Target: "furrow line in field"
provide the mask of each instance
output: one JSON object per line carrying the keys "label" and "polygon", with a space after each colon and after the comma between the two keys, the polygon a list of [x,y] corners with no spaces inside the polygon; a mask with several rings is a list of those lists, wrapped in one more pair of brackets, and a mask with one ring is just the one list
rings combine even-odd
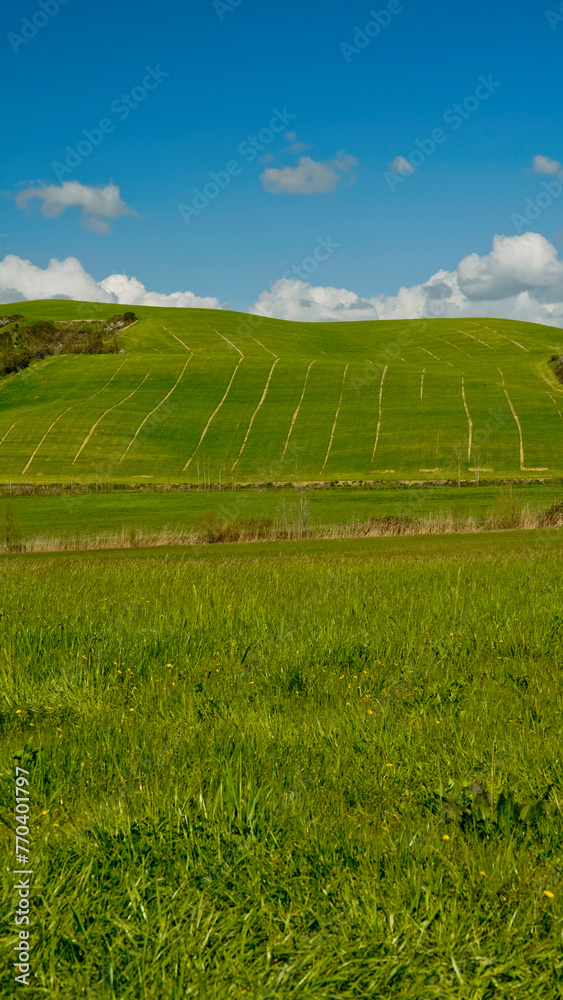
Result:
{"label": "furrow line in field", "polygon": [[376,452],[379,440],[382,416],[382,401],[384,381],[389,366],[387,365],[384,369],[382,374],[379,393],[379,414],[374,447],[372,455],[372,462],[373,462]]}
{"label": "furrow line in field", "polygon": [[45,433],[22,471],[22,476],[26,473],[33,460],[47,437],[52,429],[64,415],[77,406],[89,401],[94,398],[107,387],[116,376],[125,363],[125,360],[118,370],[114,374],[111,379],[107,382],[98,390],[93,394],[85,399],[73,404],[67,408],[54,420]]}
{"label": "furrow line in field", "polygon": [[278,357],[274,352],[269,349],[254,337],[251,336],[251,340],[252,339],[264,350],[268,353],[272,355],[275,359],[278,359]]}
{"label": "furrow line in field", "polygon": [[159,324],[163,330],[175,339],[191,354],[194,352],[188,347],[183,340],[166,328],[163,324]]}
{"label": "furrow line in field", "polygon": [[514,407],[506,389],[504,377],[501,370],[497,369],[501,377],[503,390],[509,405],[512,414],[518,428],[520,444],[520,462],[521,470],[524,470],[524,458],[523,437],[521,425]]}
{"label": "furrow line in field", "polygon": [[73,404],[64,410],[51,424],[39,442],[21,473],[24,476],[40,448],[52,429],[64,415],[70,411],[77,404]]}
{"label": "furrow line in field", "polygon": [[90,430],[81,445],[73,460],[74,465],[83,450],[91,438],[99,424],[103,419],[104,417],[133,396],[147,379],[153,369],[150,369],[138,386],[129,394],[117,403],[113,405],[104,412],[92,426]]}
{"label": "furrow line in field", "polygon": [[137,429],[134,435],[120,459],[117,465],[120,465],[138,436],[143,427],[147,422],[169,398],[173,393],[181,380],[188,365],[194,355],[190,354],[179,376],[174,385],[164,398],[160,401],[158,405],[151,410],[145,417]]}
{"label": "furrow line in field", "polygon": [[220,402],[211,415],[192,454],[181,471],[186,471],[203,441],[214,418],[225,402],[234,380],[238,369],[244,359],[240,358],[236,365],[225,392]]}
{"label": "furrow line in field", "polygon": [[240,459],[245,447],[255,419],[266,397],[267,393],[274,370],[280,359],[276,359],[270,370],[268,377],[262,396],[258,405],[252,416],[242,445],[238,455],[231,469],[231,473],[233,472]]}
{"label": "furrow line in field", "polygon": [[421,377],[420,388],[420,395],[421,403],[423,400],[424,378],[425,374],[425,369],[423,369]]}
{"label": "furrow line in field", "polygon": [[466,400],[464,379],[465,377],[463,374],[462,379],[462,395],[464,407],[466,414],[468,422],[469,433],[468,442],[468,463],[470,463],[471,459],[472,442],[473,430],[473,423],[471,419],[469,410],[468,405]]}
{"label": "furrow line in field", "polygon": [[302,393],[298,404],[293,416],[284,447],[281,460],[283,461],[288,447],[289,441],[301,407],[304,397],[308,380],[310,369],[315,362],[313,359],[309,365],[306,374]]}
{"label": "furrow line in field", "polygon": [[424,348],[420,347],[418,348],[428,354],[441,363],[445,363],[451,367],[455,367],[454,365],[449,362],[444,362],[439,358],[431,352]]}
{"label": "furrow line in field", "polygon": [[547,467],[526,467],[524,464],[524,458],[523,435],[520,422],[514,407],[506,389],[503,373],[499,368],[498,370],[501,376],[503,388],[510,408],[518,429],[520,441],[520,461],[521,471],[547,471]]}
{"label": "furrow line in field", "polygon": [[557,403],[555,399],[550,393],[546,391],[546,393],[552,401],[561,419],[563,419],[563,416],[560,411],[557,405]]}
{"label": "furrow line in field", "polygon": [[8,436],[11,431],[22,418],[23,417],[19,417],[11,426],[0,441],[0,446]]}
{"label": "furrow line in field", "polygon": [[457,333],[458,332],[462,333],[463,335],[467,336],[496,353],[497,353],[492,346],[469,333],[465,331],[458,329]]}
{"label": "furrow line in field", "polygon": [[232,343],[227,337],[222,334],[217,330],[213,328],[208,324],[204,324],[210,329],[219,336],[225,341],[243,358],[244,356],[243,352]]}
{"label": "furrow line in field", "polygon": [[518,347],[527,353],[531,352],[526,348],[524,346],[494,329],[486,327],[483,328],[486,329],[494,333],[498,336],[504,339]]}
{"label": "furrow line in field", "polygon": [[441,341],[440,342],[444,343],[453,348],[459,351],[471,359],[474,360],[470,354],[462,349],[457,345],[451,343],[441,338],[436,338]]}
{"label": "furrow line in field", "polygon": [[326,465],[331,449],[342,402],[345,380],[348,368],[350,363],[348,363],[344,370],[341,391],[338,405],[333,424],[329,444],[323,465],[321,468],[321,472],[323,471]]}

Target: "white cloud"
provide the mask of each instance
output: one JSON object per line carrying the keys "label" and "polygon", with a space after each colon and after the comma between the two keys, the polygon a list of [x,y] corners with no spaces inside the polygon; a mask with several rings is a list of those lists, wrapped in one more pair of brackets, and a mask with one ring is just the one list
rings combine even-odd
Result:
{"label": "white cloud", "polygon": [[149,305],[208,308],[217,309],[222,308],[219,300],[213,297],[198,297],[191,291],[174,292],[167,295],[150,291],[137,279],[118,274],[112,274],[99,283],[86,272],[78,259],[70,257],[62,261],[54,259],[43,269],[15,255],[8,255],[0,263],[0,302],[7,302],[58,297],[65,297],[73,300],[112,303],[123,305]]}
{"label": "white cloud", "polygon": [[216,297],[198,297],[192,291],[176,292],[168,294],[147,291],[145,286],[136,278],[129,278],[121,274],[113,274],[100,282],[100,287],[107,293],[114,297],[110,300],[123,304],[193,308],[201,308],[218,309],[222,307]]}
{"label": "white cloud", "polygon": [[546,175],[557,175],[563,171],[563,164],[558,161],[549,158],[542,155],[536,155],[533,159],[533,172]]}
{"label": "white cloud", "polygon": [[250,312],[265,316],[304,321],[369,320],[406,319],[428,317],[503,317],[563,327],[563,261],[558,259],[556,248],[539,233],[511,237],[495,236],[491,253],[481,257],[474,253],[462,260],[455,271],[440,270],[422,284],[400,288],[396,295],[381,294],[366,298],[346,289],[320,286],[315,287],[305,281],[280,279],[260,295]]}
{"label": "white cloud", "polygon": [[[380,294],[365,298],[348,289],[313,285],[309,282],[284,278],[276,281],[268,291],[263,291],[249,311],[260,315],[303,321],[370,320],[404,319],[426,317],[503,317],[563,327],[563,263],[553,245],[540,234],[530,232],[520,236],[495,236],[491,253],[481,256],[474,253],[464,258],[454,271],[440,270],[423,283],[402,288],[394,295]],[[0,302],[59,297],[124,305],[151,305],[220,309],[221,305],[216,297],[199,297],[189,290],[165,294],[149,291],[138,279],[115,273],[98,282],[86,272],[78,259],[53,260],[43,269],[15,255],[8,255],[0,264]]]}
{"label": "white cloud", "polygon": [[404,156],[397,156],[389,165],[390,170],[395,173],[402,174],[409,174],[415,171],[414,167]]}
{"label": "white cloud", "polygon": [[558,259],[556,247],[538,233],[528,232],[520,236],[513,237],[495,236],[493,242],[493,251],[486,256],[480,257],[474,252],[459,263],[457,270],[459,288],[469,300],[497,301],[528,290],[563,288],[563,262]]}
{"label": "white cloud", "polygon": [[[289,194],[320,194],[332,191],[342,179],[342,174],[349,174],[357,164],[356,158],[342,152],[337,154],[333,161],[327,162],[316,161],[308,156],[301,157],[297,167],[269,168],[262,173],[260,177],[264,189],[274,194],[284,193]],[[352,174],[349,180],[354,181],[356,177]]]}
{"label": "white cloud", "polygon": [[110,225],[104,219],[115,219],[125,215],[137,215],[137,213],[122,200],[119,187],[110,182],[104,187],[95,187],[84,185],[77,181],[66,181],[59,185],[43,185],[28,188],[19,192],[15,198],[16,204],[23,209],[27,208],[30,202],[38,199],[41,203],[41,211],[44,217],[55,218],[71,207],[80,207],[82,211],[82,224],[87,228],[99,234],[104,234],[110,231]]}

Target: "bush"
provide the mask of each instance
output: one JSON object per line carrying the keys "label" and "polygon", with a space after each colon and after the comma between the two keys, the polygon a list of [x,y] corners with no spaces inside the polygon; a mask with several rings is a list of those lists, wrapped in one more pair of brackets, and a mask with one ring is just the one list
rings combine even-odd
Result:
{"label": "bush", "polygon": [[550,527],[563,526],[563,501],[557,501],[542,515],[539,527]]}
{"label": "bush", "polygon": [[523,511],[521,503],[514,493],[512,486],[501,488],[498,501],[493,509],[491,519],[493,528],[506,529],[515,528],[520,526]]}

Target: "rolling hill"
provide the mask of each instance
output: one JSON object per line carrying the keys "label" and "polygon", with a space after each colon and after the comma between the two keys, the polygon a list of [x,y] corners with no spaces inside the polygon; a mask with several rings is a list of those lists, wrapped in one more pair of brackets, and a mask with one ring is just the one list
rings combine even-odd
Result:
{"label": "rolling hill", "polygon": [[[138,321],[117,336],[121,353],[100,355],[54,355],[0,380],[0,482],[76,482],[157,483],[396,480],[500,478],[546,478],[563,475],[563,388],[549,359],[563,351],[563,330],[504,320],[442,320],[302,324],[221,311],[134,306]],[[58,300],[9,304],[27,320],[102,319],[115,314],[116,306]]]}

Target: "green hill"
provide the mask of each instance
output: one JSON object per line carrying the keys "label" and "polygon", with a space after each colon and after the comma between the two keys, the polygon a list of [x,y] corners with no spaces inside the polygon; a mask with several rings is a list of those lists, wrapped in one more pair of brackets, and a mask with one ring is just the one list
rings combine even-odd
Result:
{"label": "green hill", "polygon": [[[115,482],[229,482],[429,479],[491,477],[544,478],[563,475],[563,389],[550,359],[563,351],[563,331],[551,327],[500,320],[445,320],[302,324],[221,311],[134,306],[138,321],[117,336],[118,354],[57,354],[0,380],[0,482],[56,482],[109,480]],[[23,314],[26,321],[99,320],[114,316],[117,306],[55,300],[11,304],[5,309]]]}

